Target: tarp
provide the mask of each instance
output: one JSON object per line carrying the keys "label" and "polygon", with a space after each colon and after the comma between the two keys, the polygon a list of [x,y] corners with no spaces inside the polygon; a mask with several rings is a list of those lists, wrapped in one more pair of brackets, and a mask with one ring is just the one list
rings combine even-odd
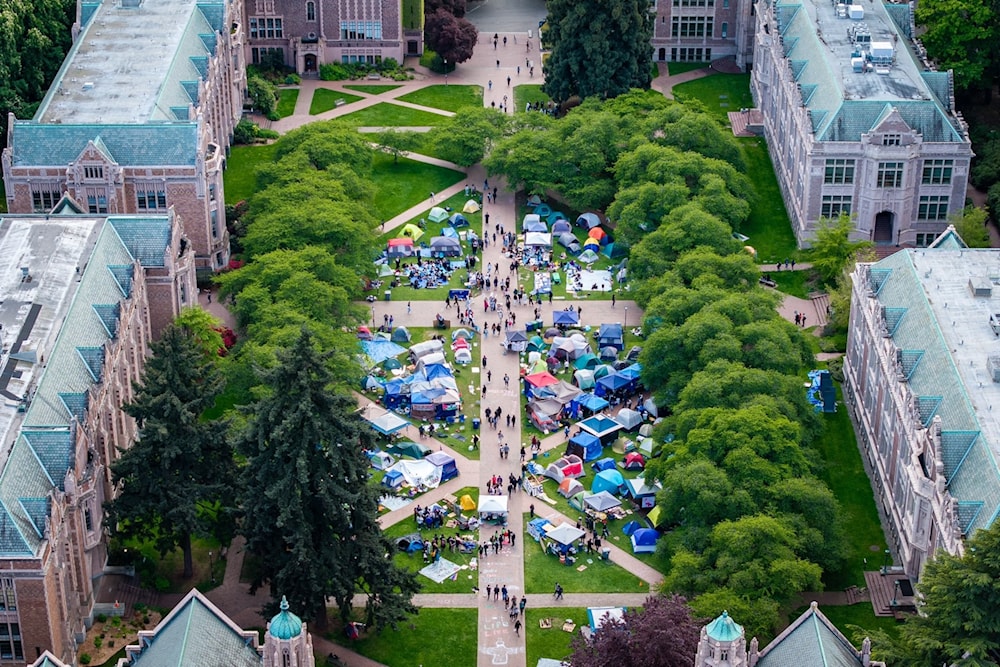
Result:
{"label": "tarp", "polygon": [[527,531],[529,535],[537,541],[544,536],[546,527],[550,524],[549,520],[541,517],[537,517],[528,522]]}
{"label": "tarp", "polygon": [[506,514],[508,511],[508,497],[497,495],[480,496],[480,498],[478,510],[480,514]]}
{"label": "tarp", "polygon": [[652,529],[642,528],[632,533],[630,537],[632,544],[634,553],[653,553],[656,549],[656,542],[659,537],[659,533]]}
{"label": "tarp", "polygon": [[642,416],[637,411],[627,408],[622,408],[614,418],[617,421],[622,425],[625,430],[630,431],[635,430],[638,426],[642,424],[643,420]]}
{"label": "tarp", "polygon": [[403,326],[399,326],[394,329],[392,333],[392,342],[410,342],[411,336],[407,328]]}
{"label": "tarp", "polygon": [[404,429],[409,425],[408,421],[399,416],[394,413],[388,411],[376,417],[367,414],[365,418],[377,432],[383,435],[390,435]]}
{"label": "tarp", "polygon": [[410,347],[410,356],[415,360],[420,358],[429,354],[438,353],[442,352],[444,345],[443,341],[435,339],[415,344]]}
{"label": "tarp", "polygon": [[530,247],[536,247],[551,248],[552,242],[551,234],[539,232],[525,232],[525,246]]}
{"label": "tarp", "polygon": [[621,473],[617,470],[605,470],[596,474],[591,486],[591,493],[598,493],[601,491],[607,491],[611,493],[618,493],[620,488],[624,485],[624,479]]}
{"label": "tarp", "polygon": [[[575,400],[579,406],[588,410],[595,412],[602,410],[609,405],[608,401],[593,394],[588,392],[580,395]],[[579,373],[585,371],[577,371]]]}
{"label": "tarp", "polygon": [[394,464],[391,470],[401,473],[408,484],[415,487],[437,488],[441,481],[441,469],[425,459],[418,460],[401,460]]}
{"label": "tarp", "polygon": [[405,456],[415,459],[421,459],[429,454],[431,450],[424,445],[409,441],[400,441],[392,445],[388,448],[388,452],[399,457]]}
{"label": "tarp", "polygon": [[578,479],[566,477],[559,485],[558,491],[560,495],[569,498],[585,490],[582,483],[577,480]]}
{"label": "tarp", "polygon": [[579,316],[576,310],[557,310],[553,312],[553,324],[556,326],[576,326],[579,322]]}
{"label": "tarp", "polygon": [[614,459],[610,457],[604,457],[591,464],[591,468],[597,472],[610,469],[616,469],[616,463]]}
{"label": "tarp", "polygon": [[581,432],[571,438],[568,443],[566,451],[567,455],[577,455],[585,461],[591,461],[600,457],[603,449],[600,440],[596,437],[588,433]]}
{"label": "tarp", "polygon": [[606,512],[613,508],[621,506],[621,501],[606,491],[601,492],[584,497],[584,504],[598,512]]}
{"label": "tarp", "polygon": [[396,357],[407,350],[394,342],[378,339],[374,340],[361,341],[360,345],[365,355],[370,361],[372,365],[379,364],[387,359]]}
{"label": "tarp", "polygon": [[539,373],[528,375],[524,378],[526,382],[533,387],[543,387],[558,383],[559,379],[547,372]]}
{"label": "tarp", "polygon": [[468,199],[463,207],[463,212],[468,214],[475,213],[480,211],[481,207],[479,203],[473,199]]}
{"label": "tarp", "polygon": [[449,214],[444,208],[440,207],[433,207],[428,215],[429,220],[436,223],[442,222],[448,219]]}
{"label": "tarp", "polygon": [[[586,390],[595,387],[595,381],[594,374],[591,370],[582,369],[574,371],[574,380],[579,388]],[[597,409],[602,409],[608,405],[608,403],[602,399],[597,399],[603,402],[603,407]],[[587,396],[594,396],[591,394],[587,394]]]}
{"label": "tarp", "polygon": [[587,609],[588,620],[591,631],[595,632],[602,627],[603,624],[610,621],[619,621],[624,622],[625,608],[621,607],[593,607]]}
{"label": "tarp", "polygon": [[[552,222],[551,232],[554,234],[558,234],[571,233],[571,224],[564,217],[553,219],[550,215],[550,222]],[[561,215],[563,214],[559,213],[557,214]],[[560,237],[560,243],[561,241],[561,235]]]}
{"label": "tarp", "polygon": [[459,233],[453,228],[455,227],[447,226],[441,229],[441,236],[457,239],[459,238]]}
{"label": "tarp", "polygon": [[421,358],[417,360],[417,369],[420,371],[425,371],[428,366],[438,365],[443,367],[446,361],[446,358],[443,352],[437,352],[422,356]]}
{"label": "tarp", "polygon": [[596,384],[595,393],[599,396],[604,396],[615,391],[625,388],[631,382],[615,372],[597,380]]}
{"label": "tarp", "polygon": [[449,217],[449,224],[453,227],[460,227],[469,225],[469,221],[460,213],[455,213]]}
{"label": "tarp", "polygon": [[601,220],[596,214],[587,212],[580,215],[576,220],[576,224],[587,229],[592,229],[601,225]]}

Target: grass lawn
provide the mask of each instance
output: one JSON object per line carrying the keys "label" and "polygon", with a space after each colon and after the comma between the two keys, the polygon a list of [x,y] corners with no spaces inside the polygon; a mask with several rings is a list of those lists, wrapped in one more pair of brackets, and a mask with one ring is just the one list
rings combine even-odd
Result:
{"label": "grass lawn", "polygon": [[343,116],[339,119],[356,127],[408,127],[435,126],[443,123],[447,120],[447,116],[387,103],[381,103]]}
{"label": "grass lawn", "polygon": [[424,608],[409,620],[401,623],[398,630],[384,629],[380,635],[369,631],[356,641],[349,640],[341,629],[328,633],[327,638],[389,667],[413,667],[417,665],[435,666],[446,665],[476,665],[478,646],[477,609],[444,609]]}
{"label": "grass lawn", "polygon": [[259,165],[273,162],[276,144],[265,145],[233,146],[229,157],[224,175],[224,185],[227,202],[235,203],[247,199],[256,191],[256,170]]}
{"label": "grass lawn", "polygon": [[[848,606],[821,606],[820,609],[841,632],[856,645],[860,646],[861,642],[872,630],[879,629],[883,630],[893,637],[898,636],[899,630],[899,623],[893,617],[875,617],[870,601]],[[806,611],[808,607],[802,607],[792,612],[789,617],[790,622]],[[848,626],[856,626],[862,629],[861,636],[856,638],[854,629]]]}
{"label": "grass lawn", "polygon": [[376,217],[381,220],[388,220],[418,203],[428,198],[431,192],[438,192],[465,178],[465,173],[404,158],[394,161],[393,156],[378,152],[373,157],[372,178],[377,189],[373,201]]}
{"label": "grass lawn", "polygon": [[747,174],[754,174],[752,181],[757,195],[748,219],[739,231],[750,238],[747,243],[756,249],[758,261],[762,263],[776,263],[785,259],[799,258],[796,242],[768,152],[763,138],[746,138],[740,140],[747,168]]}
{"label": "grass lawn", "polygon": [[[609,561],[602,561],[597,554],[583,554],[578,556],[575,564],[571,566],[564,565],[554,556],[543,553],[540,544],[531,539],[524,539],[525,557],[524,561],[525,593],[551,593],[559,582],[566,593],[613,593],[617,592],[630,593],[644,593],[649,591],[647,584],[621,566]],[[587,567],[583,572],[577,570],[582,566]]]}
{"label": "grass lawn", "polygon": [[673,76],[692,71],[702,69],[709,67],[710,63],[706,62],[667,62],[668,74],[669,76]]}
{"label": "grass lawn", "polygon": [[820,415],[824,425],[823,435],[814,443],[820,458],[824,463],[818,475],[831,489],[841,505],[847,546],[847,559],[841,571],[824,573],[823,580],[828,590],[842,590],[852,585],[864,586],[863,571],[877,568],[881,563],[883,551],[886,547],[884,534],[880,523],[870,482],[864,469],[852,425],[842,399],[841,389],[838,385],[838,409],[836,413]]}
{"label": "grass lawn", "polygon": [[749,86],[750,74],[715,74],[680,84],[673,88],[675,98],[679,101],[694,99],[702,102],[709,113],[728,127],[728,113],[747,107],[753,107],[754,105]]}
{"label": "grass lawn", "polygon": [[364,98],[338,91],[324,88],[319,88],[314,91],[309,110],[310,115],[317,115],[336,108],[336,101],[342,99],[346,105]]}
{"label": "grass lawn", "polygon": [[[151,541],[128,540],[121,544],[133,556],[137,571],[142,571],[142,561],[155,563],[155,581],[142,581],[144,587],[153,588],[170,593],[187,593],[193,586],[204,592],[212,589],[222,582],[225,571],[225,561],[219,557],[220,544],[217,540],[192,537],[193,577],[183,578],[183,554],[178,548],[162,557]],[[211,580],[214,573],[215,583]]]}
{"label": "grass lawn", "polygon": [[481,107],[483,103],[483,90],[481,86],[475,85],[432,85],[398,97],[398,100],[433,108],[454,112],[465,107]]}
{"label": "grass lawn", "polygon": [[278,96],[278,101],[276,110],[280,118],[284,118],[293,115],[300,90],[297,88],[282,88],[277,90]]}
{"label": "grass lawn", "polygon": [[783,293],[804,299],[808,299],[808,292],[813,291],[814,283],[809,282],[810,275],[809,271],[784,271],[775,271],[768,274],[777,284],[777,289]]}
{"label": "grass lawn", "polygon": [[[570,645],[572,638],[579,633],[579,628],[588,623],[586,608],[534,608],[525,609],[525,629],[527,660],[527,665],[535,666],[540,658],[560,660],[570,655]],[[561,627],[567,619],[576,622],[576,630],[572,633],[565,632]],[[543,619],[549,619],[552,627],[544,629],[539,627],[539,622]]]}
{"label": "grass lawn", "polygon": [[344,88],[371,95],[378,95],[401,87],[401,84],[345,84]]}
{"label": "grass lawn", "polygon": [[514,112],[523,112],[526,105],[529,102],[533,104],[536,102],[546,103],[551,99],[548,95],[542,91],[542,86],[539,84],[522,84],[514,87]]}

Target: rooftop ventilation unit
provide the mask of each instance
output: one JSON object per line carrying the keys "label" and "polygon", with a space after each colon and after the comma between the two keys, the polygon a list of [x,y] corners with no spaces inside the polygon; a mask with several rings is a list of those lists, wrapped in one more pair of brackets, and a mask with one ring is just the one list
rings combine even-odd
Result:
{"label": "rooftop ventilation unit", "polygon": [[1000,356],[993,355],[995,356],[989,356],[987,360],[987,368],[991,378],[994,383],[1000,383]]}
{"label": "rooftop ventilation unit", "polygon": [[969,280],[968,285],[970,292],[973,297],[984,297],[988,298],[992,296],[992,284],[987,277],[974,277]]}

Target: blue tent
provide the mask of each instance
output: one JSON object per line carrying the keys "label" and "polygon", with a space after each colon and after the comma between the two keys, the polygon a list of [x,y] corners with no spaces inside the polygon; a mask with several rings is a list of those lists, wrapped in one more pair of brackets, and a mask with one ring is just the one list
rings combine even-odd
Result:
{"label": "blue tent", "polygon": [[640,363],[635,363],[618,372],[619,375],[629,380],[639,380],[642,368]]}
{"label": "blue tent", "polygon": [[609,405],[608,401],[595,395],[592,391],[578,395],[573,401],[580,407],[595,412],[602,410]]}
{"label": "blue tent", "polygon": [[606,457],[594,462],[590,467],[597,472],[607,470],[611,470],[615,469],[616,465],[614,459]]}
{"label": "blue tent", "polygon": [[637,521],[633,520],[628,522],[622,527],[622,531],[626,536],[630,536],[637,530],[642,529],[642,524]]}
{"label": "blue tent", "polygon": [[452,227],[468,226],[469,224],[468,220],[460,213],[455,213],[448,219],[449,223]]}
{"label": "blue tent", "polygon": [[581,432],[571,438],[567,446],[566,454],[569,455],[575,454],[585,461],[591,461],[597,459],[603,453],[603,448],[600,440],[593,435],[585,432]]}
{"label": "blue tent", "polygon": [[611,346],[616,348],[620,351],[624,349],[623,334],[623,326],[619,323],[609,323],[600,325],[598,337],[598,347],[603,349],[604,347]]}
{"label": "blue tent", "polygon": [[624,478],[618,470],[604,470],[596,474],[591,487],[591,493],[594,494],[604,491],[615,494],[619,493],[621,488],[624,484]]}
{"label": "blue tent", "polygon": [[450,226],[448,226],[441,229],[441,233],[440,235],[445,237],[452,238],[459,238],[459,235],[455,228]]}
{"label": "blue tent", "polygon": [[397,488],[403,484],[404,478],[401,472],[397,470],[389,470],[382,479],[382,485],[391,488]]}
{"label": "blue tent", "polygon": [[630,537],[632,544],[634,553],[653,553],[656,549],[656,542],[659,537],[659,533],[655,530],[646,528],[642,528],[632,533]]}
{"label": "blue tent", "polygon": [[600,378],[596,383],[595,392],[597,396],[604,396],[618,390],[625,388],[631,381],[617,373],[614,373]]}
{"label": "blue tent", "polygon": [[401,379],[392,379],[384,385],[384,389],[383,402],[387,408],[394,409],[404,404],[409,400],[408,385],[407,380]]}
{"label": "blue tent", "polygon": [[576,326],[579,322],[579,316],[576,310],[557,310],[553,312],[553,322],[554,326]]}
{"label": "blue tent", "polygon": [[534,210],[534,213],[540,217],[544,218],[548,216],[553,212],[551,207],[547,204],[543,203],[537,206]]}
{"label": "blue tent", "polygon": [[545,535],[544,527],[550,524],[549,519],[538,517],[528,522],[528,534],[537,541],[543,536]]}

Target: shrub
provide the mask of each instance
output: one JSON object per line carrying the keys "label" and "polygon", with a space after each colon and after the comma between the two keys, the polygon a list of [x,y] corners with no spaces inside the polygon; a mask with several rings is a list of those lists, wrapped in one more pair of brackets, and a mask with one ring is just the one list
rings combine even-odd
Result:
{"label": "shrub", "polygon": [[258,128],[257,131],[257,137],[261,139],[276,139],[280,137],[280,135],[277,131],[268,129]]}
{"label": "shrub", "polygon": [[[134,612],[137,614],[147,611],[148,607],[145,603],[138,602],[133,605]],[[241,206],[241,204],[245,206],[246,202],[242,200],[241,202],[237,202],[236,206],[237,208]]]}
{"label": "shrub", "polygon": [[301,77],[294,73],[289,73],[285,78],[284,82],[288,85],[297,85],[301,84]]}
{"label": "shrub", "polygon": [[95,648],[100,648],[103,644],[103,639],[100,637],[95,637],[93,642]]}
{"label": "shrub", "polygon": [[82,653],[79,657],[79,661],[81,665],[87,665],[91,663],[92,659],[90,655],[86,653]]}
{"label": "shrub", "polygon": [[331,81],[346,80],[351,78],[351,74],[346,65],[337,63],[328,63],[320,66],[320,79],[326,81]]}
{"label": "shrub", "polygon": [[114,648],[115,646],[115,640],[113,639],[109,639],[107,643],[109,648]]}
{"label": "shrub", "polygon": [[258,126],[254,123],[246,119],[240,119],[234,129],[233,144],[249,144],[253,143],[259,130]]}
{"label": "shrub", "polygon": [[108,619],[107,615],[102,613],[96,615],[95,620],[100,623],[105,623]]}
{"label": "shrub", "polygon": [[120,627],[122,624],[122,618],[118,616],[116,616],[111,619],[111,622],[112,626],[116,627]]}

